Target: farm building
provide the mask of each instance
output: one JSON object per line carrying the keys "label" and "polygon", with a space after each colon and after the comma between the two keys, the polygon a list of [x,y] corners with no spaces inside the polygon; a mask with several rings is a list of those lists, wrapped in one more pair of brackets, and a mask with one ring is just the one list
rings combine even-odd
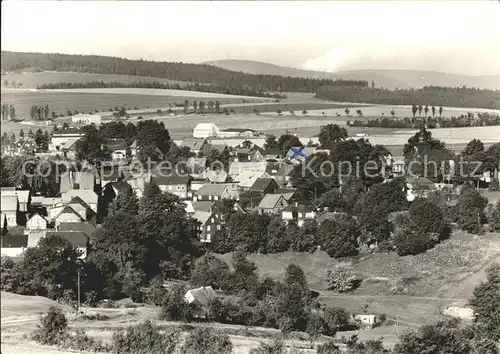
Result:
{"label": "farm building", "polygon": [[96,114],[81,114],[81,113],[72,116],[72,123],[82,125],[88,125],[92,124],[99,125],[101,124],[101,116]]}
{"label": "farm building", "polygon": [[228,128],[230,129],[225,129],[220,131],[218,135],[219,137],[223,138],[244,137],[253,137],[257,135],[259,133],[255,130],[246,128]]}
{"label": "farm building", "polygon": [[193,130],[193,137],[196,138],[204,138],[215,137],[219,135],[220,130],[215,124],[211,123],[199,123]]}

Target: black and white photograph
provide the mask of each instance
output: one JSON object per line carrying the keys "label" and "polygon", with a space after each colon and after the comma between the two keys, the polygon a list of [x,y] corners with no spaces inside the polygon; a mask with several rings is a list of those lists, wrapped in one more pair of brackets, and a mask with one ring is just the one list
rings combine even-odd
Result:
{"label": "black and white photograph", "polygon": [[500,354],[500,2],[496,0],[207,1],[9,0],[1,1],[1,117],[0,324],[1,354]]}

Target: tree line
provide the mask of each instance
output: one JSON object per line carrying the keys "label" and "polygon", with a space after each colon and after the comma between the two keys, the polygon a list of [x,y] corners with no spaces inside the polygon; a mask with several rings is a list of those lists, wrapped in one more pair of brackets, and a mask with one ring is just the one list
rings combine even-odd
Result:
{"label": "tree line", "polygon": [[50,110],[48,105],[43,106],[33,105],[30,108],[30,115],[31,119],[36,120],[47,120],[49,117]]}
{"label": "tree line", "polygon": [[122,82],[112,81],[114,82],[92,81],[90,82],[77,83],[73,82],[62,82],[37,85],[37,89],[67,89],[90,88],[137,88],[160,89],[182,90],[204,92],[234,95],[274,98],[284,99],[287,95],[275,93],[270,93],[264,90],[257,90],[251,87],[244,86],[238,87],[221,86],[213,84],[185,84],[181,85],[177,83],[173,84],[163,83],[156,81],[148,81]]}
{"label": "tree line", "polygon": [[500,90],[494,90],[470,88],[461,88],[428,86],[418,89],[405,89],[391,90],[379,88],[362,88],[350,86],[343,86],[327,85],[317,89],[316,93],[316,97],[329,100],[351,102],[396,105],[426,105],[436,106],[459,107],[477,108],[500,109]]}
{"label": "tree line", "polygon": [[111,74],[154,77],[178,81],[212,84],[218,87],[228,90],[242,90],[247,87],[257,92],[261,91],[274,92],[278,91],[285,92],[315,92],[318,87],[333,83],[332,79],[321,79],[286,77],[275,75],[259,75],[227,70],[212,65],[165,62],[158,62],[142,60],[132,60],[114,57],[87,55],[76,55],[44,53],[26,53],[1,51],[1,71],[13,71],[35,67],[42,70],[61,71],[69,71],[104,74]]}
{"label": "tree line", "polygon": [[457,117],[454,116],[449,118],[430,118],[432,117],[424,118],[388,118],[390,117],[373,118],[361,120],[357,119],[347,122],[348,126],[367,127],[392,128],[408,128],[415,129],[424,124],[430,129],[435,128],[450,128],[463,127],[486,126],[491,126],[500,125],[500,115],[491,115],[487,113],[478,113],[477,118],[475,118],[471,112],[466,115],[463,114]]}

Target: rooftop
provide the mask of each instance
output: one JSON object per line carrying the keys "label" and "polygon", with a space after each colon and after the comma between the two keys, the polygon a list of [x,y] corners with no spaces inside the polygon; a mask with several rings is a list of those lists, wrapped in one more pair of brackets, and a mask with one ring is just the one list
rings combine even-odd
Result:
{"label": "rooftop", "polygon": [[49,231],[46,233],[46,237],[54,236],[58,236],[65,240],[67,240],[71,245],[71,246],[76,248],[81,247],[87,247],[88,241],[88,237],[85,232],[77,231]]}

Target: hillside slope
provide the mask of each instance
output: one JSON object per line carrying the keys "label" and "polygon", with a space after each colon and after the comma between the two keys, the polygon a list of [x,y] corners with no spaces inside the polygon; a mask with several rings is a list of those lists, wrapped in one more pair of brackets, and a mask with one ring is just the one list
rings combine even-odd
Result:
{"label": "hillside slope", "polygon": [[346,79],[374,81],[377,87],[382,87],[391,89],[398,88],[407,88],[412,87],[416,88],[433,85],[438,86],[449,86],[453,87],[460,86],[475,87],[487,89],[500,89],[500,75],[476,76],[452,74],[448,73],[433,71],[407,70],[354,70],[335,72],[337,73],[330,72],[306,70],[296,68],[280,66],[268,63],[246,60],[229,59],[227,60],[217,60],[204,63],[210,65],[233,71],[239,71],[254,74],[280,75],[282,76],[337,79]]}

